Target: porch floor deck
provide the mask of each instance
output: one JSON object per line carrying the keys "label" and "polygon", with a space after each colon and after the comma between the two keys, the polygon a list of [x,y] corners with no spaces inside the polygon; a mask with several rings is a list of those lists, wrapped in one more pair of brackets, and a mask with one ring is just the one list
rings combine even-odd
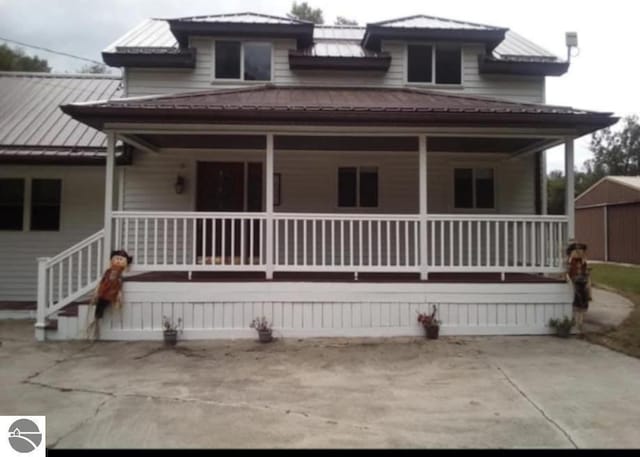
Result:
{"label": "porch floor deck", "polygon": [[[560,279],[541,275],[518,273],[506,273],[502,282],[500,273],[430,273],[427,281],[421,281],[418,273],[359,273],[357,282],[353,273],[301,272],[274,272],[273,281],[286,282],[342,282],[387,283],[401,282],[412,283],[416,282],[437,283],[562,283],[566,281]],[[187,272],[149,272],[128,277],[124,281],[143,282],[261,282],[267,281],[263,272],[193,272],[190,280]]]}

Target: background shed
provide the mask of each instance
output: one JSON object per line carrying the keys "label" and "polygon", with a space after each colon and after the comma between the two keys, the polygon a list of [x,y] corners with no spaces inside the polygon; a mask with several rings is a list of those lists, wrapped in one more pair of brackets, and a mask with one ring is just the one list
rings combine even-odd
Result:
{"label": "background shed", "polygon": [[627,263],[640,264],[640,176],[631,177],[623,176],[607,176],[600,180],[576,198],[575,204],[576,216],[576,239],[588,245],[588,255],[590,259]]}

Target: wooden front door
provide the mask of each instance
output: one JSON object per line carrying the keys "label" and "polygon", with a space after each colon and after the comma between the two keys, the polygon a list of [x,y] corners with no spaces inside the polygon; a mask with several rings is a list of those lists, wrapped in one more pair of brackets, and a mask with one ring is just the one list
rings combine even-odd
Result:
{"label": "wooden front door", "polygon": [[[262,211],[262,164],[258,163],[228,162],[197,162],[197,184],[196,211],[223,212]],[[223,222],[217,219],[214,227],[209,219],[204,226],[199,222],[197,233],[197,252],[200,257],[204,251],[207,258],[203,263],[221,263],[228,264],[239,263],[239,257],[241,253],[241,243],[245,243],[244,255],[249,255],[249,222],[227,220]],[[259,252],[258,242],[260,238],[257,230],[259,226],[254,223],[254,253]],[[248,225],[241,230],[241,223]],[[223,241],[222,232],[226,234]],[[245,236],[243,241],[242,232]]]}

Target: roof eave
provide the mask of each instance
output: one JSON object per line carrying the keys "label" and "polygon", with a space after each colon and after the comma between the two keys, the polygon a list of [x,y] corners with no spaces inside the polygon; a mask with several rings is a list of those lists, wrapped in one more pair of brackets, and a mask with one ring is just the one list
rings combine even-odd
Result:
{"label": "roof eave", "polygon": [[158,68],[162,67],[167,68],[195,68],[196,62],[196,50],[192,48],[181,49],[179,53],[165,54],[138,53],[118,52],[102,52],[103,61],[109,66],[116,67],[135,67]]}
{"label": "roof eave", "polygon": [[390,68],[391,57],[387,55],[378,56],[350,57],[326,56],[313,56],[300,54],[290,50],[289,55],[289,65],[292,70],[306,69],[329,70],[369,71],[386,71]]}
{"label": "roof eave", "polygon": [[551,62],[553,61],[533,61],[511,60],[502,60],[480,55],[478,58],[479,72],[482,74],[528,75],[533,76],[560,76],[566,73],[569,68],[569,62],[563,61]]}
{"label": "roof eave", "polygon": [[299,48],[309,46],[313,41],[313,23],[289,24],[272,24],[238,23],[219,22],[213,23],[178,20],[168,20],[170,29],[181,47],[188,47],[188,37],[191,35],[208,36],[232,36],[255,37],[290,38],[296,38]]}
{"label": "roof eave", "polygon": [[362,47],[374,50],[378,49],[381,40],[397,40],[416,41],[427,40],[442,41],[465,42],[478,42],[485,43],[488,51],[492,51],[504,40],[507,29],[478,30],[460,29],[407,28],[387,27],[372,24],[368,24],[361,42]]}
{"label": "roof eave", "polygon": [[114,122],[146,123],[151,122],[192,123],[245,123],[259,125],[269,123],[288,123],[337,125],[441,126],[478,127],[524,127],[557,129],[566,128],[575,132],[578,137],[614,124],[619,119],[606,113],[570,114],[542,113],[481,113],[430,111],[362,111],[277,109],[219,109],[197,108],[182,109],[160,108],[100,107],[84,105],[65,105],[60,108],[73,118],[99,129],[103,129],[105,123]]}

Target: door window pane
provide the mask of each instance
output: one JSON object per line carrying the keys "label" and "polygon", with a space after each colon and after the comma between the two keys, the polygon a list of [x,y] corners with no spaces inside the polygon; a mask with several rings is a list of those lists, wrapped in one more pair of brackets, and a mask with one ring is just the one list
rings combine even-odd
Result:
{"label": "door window pane", "polygon": [[271,43],[248,43],[250,42],[244,44],[244,80],[250,80],[267,81],[271,79]]}
{"label": "door window pane", "polygon": [[215,41],[215,77],[221,79],[240,79],[240,65],[241,43],[237,41]]}
{"label": "door window pane", "polygon": [[23,230],[24,199],[24,179],[0,179],[0,230]]}

